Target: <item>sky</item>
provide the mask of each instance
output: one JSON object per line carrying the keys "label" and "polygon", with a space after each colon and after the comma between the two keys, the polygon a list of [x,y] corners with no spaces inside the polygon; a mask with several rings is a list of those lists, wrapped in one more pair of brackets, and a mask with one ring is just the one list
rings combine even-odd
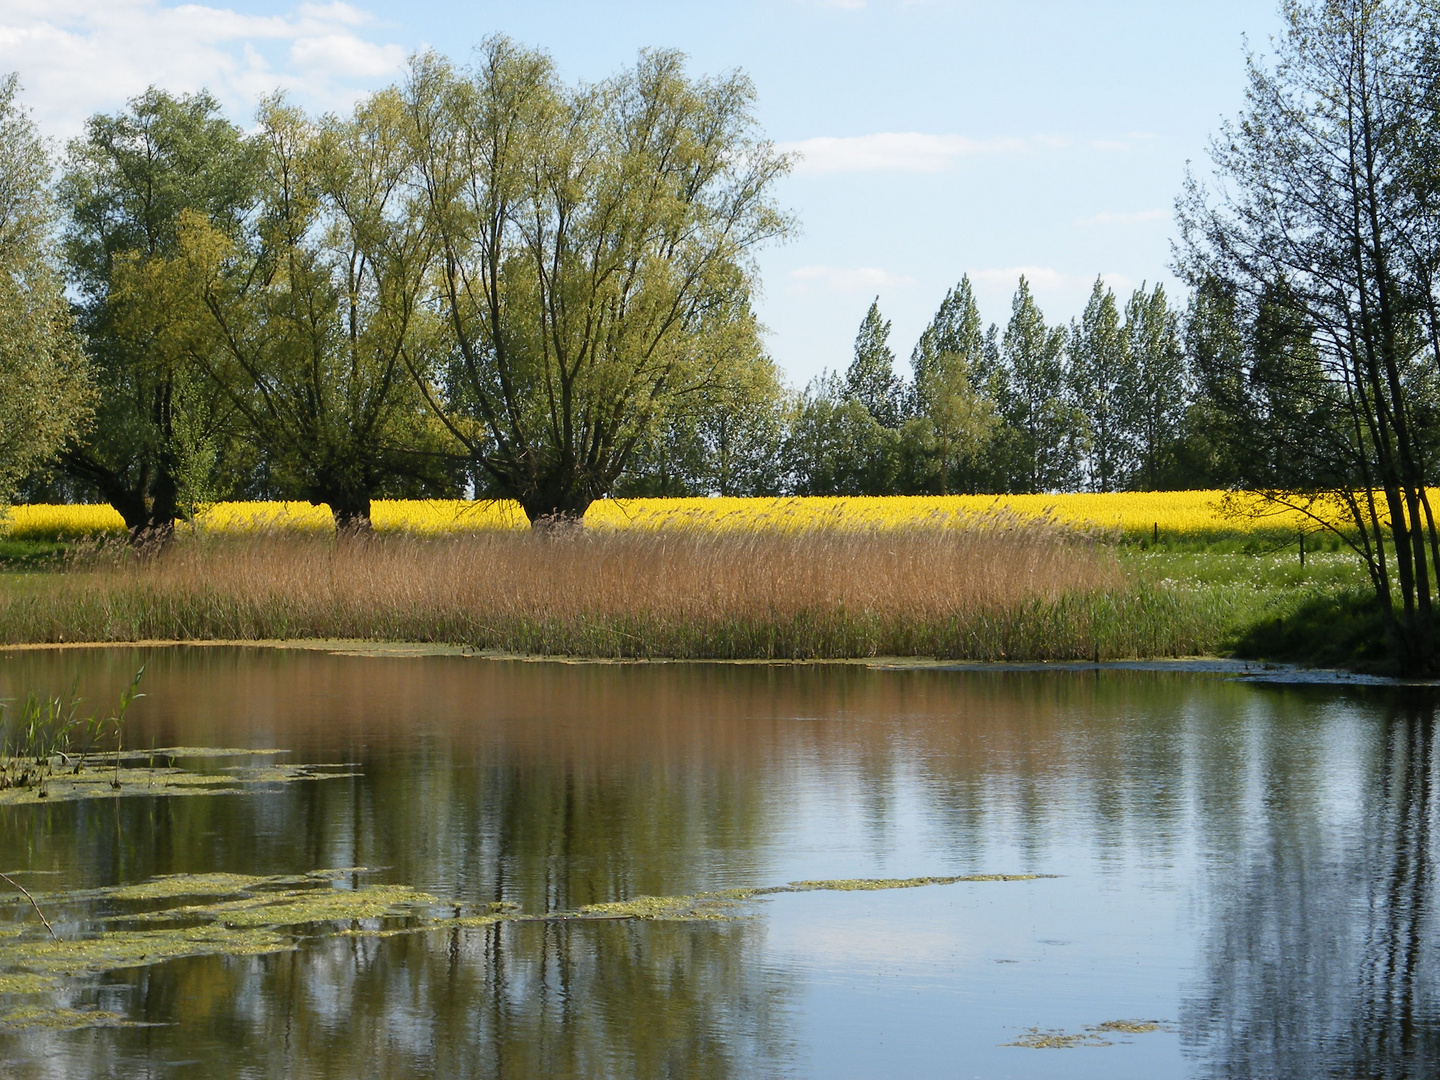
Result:
{"label": "sky", "polygon": [[94,112],[113,111],[152,84],[180,93],[208,87],[239,122],[248,123],[260,96],[282,88],[313,111],[345,110],[366,93],[395,81],[412,51],[431,47],[463,62],[482,39],[498,32],[551,53],[566,80],[598,80],[632,63],[643,47],[678,48],[696,76],[742,69],[756,84],[760,125],[769,138],[800,157],[775,196],[800,221],[797,236],[761,253],[759,309],[771,354],[798,388],[825,369],[845,369],[859,324],[877,295],[900,367],[949,288],[969,274],[986,321],[1004,324],[1022,271],[1052,323],[1077,317],[1098,274],[1122,299],[1146,281],[1184,301],[1172,274],[1173,205],[1189,163],[1204,173],[1208,138],[1242,103],[1246,49],[1264,54],[1279,23],[1275,0],[737,0],[583,3],[570,0],[361,0],[331,3],[249,0],[229,4],[171,4],[153,0],[0,0],[0,70],[19,72],[27,105],[58,151]]}

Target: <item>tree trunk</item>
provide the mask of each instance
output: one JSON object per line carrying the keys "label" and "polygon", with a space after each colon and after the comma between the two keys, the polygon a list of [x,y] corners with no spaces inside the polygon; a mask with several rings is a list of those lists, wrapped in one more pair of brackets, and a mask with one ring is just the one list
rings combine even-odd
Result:
{"label": "tree trunk", "polygon": [[551,492],[533,494],[519,500],[533,529],[583,526],[583,519],[589,506],[595,500],[587,494],[571,491]]}
{"label": "tree trunk", "polygon": [[372,531],[371,514],[371,498],[369,492],[331,492],[313,502],[330,506],[337,534],[346,535],[367,534]]}
{"label": "tree trunk", "polygon": [[180,515],[178,507],[178,485],[173,476],[163,468],[141,467],[138,480],[128,481],[120,474],[78,453],[64,455],[62,463],[71,475],[93,484],[124,521],[130,543],[135,546],[163,546],[173,538],[175,524]]}

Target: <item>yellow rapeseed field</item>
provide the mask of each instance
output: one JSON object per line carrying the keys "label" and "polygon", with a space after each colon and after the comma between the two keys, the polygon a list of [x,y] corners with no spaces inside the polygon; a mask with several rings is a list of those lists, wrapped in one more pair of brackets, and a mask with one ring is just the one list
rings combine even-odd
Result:
{"label": "yellow rapeseed field", "polygon": [[[1026,518],[1045,516],[1060,522],[1136,536],[1158,532],[1170,538],[1299,530],[1307,525],[1301,515],[1291,511],[1233,515],[1222,506],[1224,491],[1047,495],[644,499],[606,499],[594,503],[585,517],[588,526],[604,528],[735,530],[879,529],[924,525],[960,525],[985,515],[1007,512]],[[432,534],[526,527],[526,520],[517,503],[505,501],[421,500],[380,500],[372,505],[372,523],[377,530]],[[334,527],[328,508],[303,502],[214,503],[185,528],[224,533],[255,531],[323,531]],[[78,538],[123,533],[123,521],[108,505],[25,505],[11,507],[0,532],[18,539]]]}

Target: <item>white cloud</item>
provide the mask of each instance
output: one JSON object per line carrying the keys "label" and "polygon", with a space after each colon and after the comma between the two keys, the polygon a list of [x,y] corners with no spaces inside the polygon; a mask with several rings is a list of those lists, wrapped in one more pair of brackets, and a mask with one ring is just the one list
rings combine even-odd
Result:
{"label": "white cloud", "polygon": [[[1043,307],[1046,300],[1056,301],[1070,305],[1088,295],[1095,281],[1095,275],[1073,275],[1052,268],[1037,266],[969,270],[969,276],[978,288],[983,288],[993,296],[1010,297],[1018,286],[1019,277],[1024,276],[1037,300]],[[1122,298],[1136,287],[1136,282],[1126,275],[1112,272],[1099,275],[1106,286]]]}
{"label": "white cloud", "polygon": [[179,93],[208,88],[224,101],[235,119],[244,122],[259,95],[281,88],[293,92],[303,104],[316,109],[345,108],[365,91],[397,74],[405,53],[399,45],[371,40],[371,15],[347,3],[303,3],[278,15],[250,15],[197,3],[170,7],[154,0],[0,0],[0,70],[19,72],[27,101],[46,133],[63,136],[76,135],[91,112],[112,109],[154,84]]}
{"label": "white cloud", "polygon": [[908,286],[914,282],[914,277],[897,275],[876,267],[864,267],[851,269],[820,266],[808,266],[792,270],[788,275],[793,283],[788,291],[793,294],[808,292],[810,283],[817,283],[823,286],[830,292],[844,294],[881,292],[886,289]]}
{"label": "white cloud", "polygon": [[309,71],[322,70],[337,74],[365,77],[382,77],[396,71],[404,59],[404,50],[396,45],[376,45],[362,40],[349,33],[331,33],[321,36],[300,38],[293,42],[289,51],[291,63],[296,69]]}
{"label": "white cloud", "polygon": [[858,10],[867,7],[867,0],[796,0],[803,6],[849,10]]}
{"label": "white cloud", "polygon": [[1079,220],[1078,224],[1094,224],[1098,225],[1115,224],[1136,224],[1160,220],[1167,220],[1170,216],[1169,211],[1156,209],[1136,212],[1104,212]]}
{"label": "white cloud", "polygon": [[1027,138],[1005,137],[979,140],[957,135],[939,135],[914,132],[887,132],[853,137],[820,137],[780,144],[780,150],[799,154],[795,172],[805,174],[891,170],[896,171],[937,172],[949,167],[959,158],[991,154],[1020,152],[1038,147],[1066,146],[1065,140],[1049,136]]}
{"label": "white cloud", "polygon": [[1092,141],[1090,145],[1094,149],[1107,152],[1127,152],[1135,148],[1136,144],[1147,142],[1155,138],[1154,133],[1138,132],[1129,132],[1119,139],[1102,139]]}

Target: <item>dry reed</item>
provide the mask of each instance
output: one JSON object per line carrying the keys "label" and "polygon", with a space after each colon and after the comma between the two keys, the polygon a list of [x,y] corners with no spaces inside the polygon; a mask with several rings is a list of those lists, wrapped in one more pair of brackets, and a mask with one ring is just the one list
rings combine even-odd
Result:
{"label": "dry reed", "polygon": [[149,558],[106,548],[81,557],[40,591],[15,591],[0,603],[0,641],[239,640],[321,638],[451,642],[507,652],[625,657],[726,658],[833,658],[899,654],[981,659],[1049,659],[1178,654],[1196,651],[1208,631],[1167,596],[1126,581],[1111,549],[1050,522],[1000,515],[960,528],[719,532],[685,528],[638,531],[491,532],[429,538],[396,535],[337,539],[290,534],[189,539]]}

